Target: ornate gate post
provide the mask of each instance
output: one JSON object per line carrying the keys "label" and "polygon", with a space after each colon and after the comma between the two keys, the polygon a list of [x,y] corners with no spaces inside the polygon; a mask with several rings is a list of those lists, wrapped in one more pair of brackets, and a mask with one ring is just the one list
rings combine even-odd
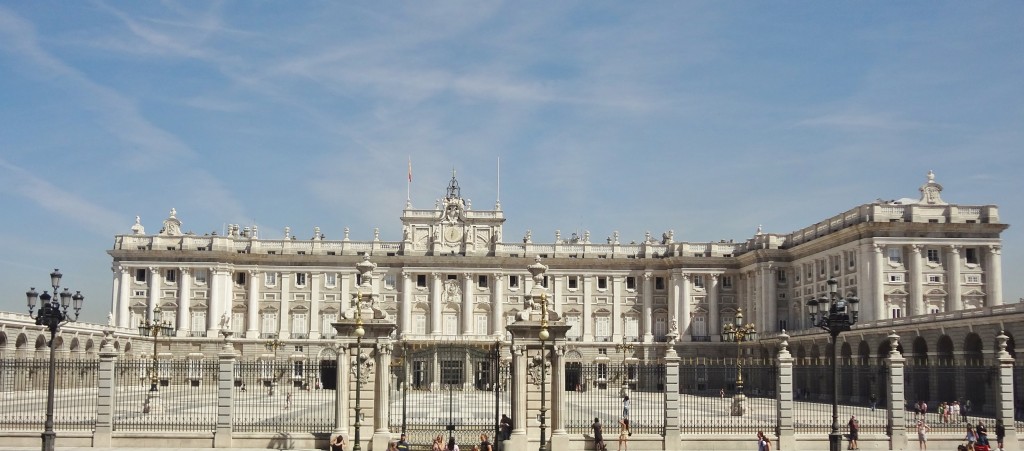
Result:
{"label": "ornate gate post", "polygon": [[504,451],[526,451],[527,445],[526,424],[528,420],[526,416],[527,406],[527,377],[526,346],[514,344],[511,347],[511,395],[513,426],[510,438],[505,441]]}
{"label": "ornate gate post", "polygon": [[388,422],[390,410],[390,374],[393,346],[390,338],[386,336],[377,340],[375,362],[376,360],[374,403],[374,431],[371,444],[371,450],[386,449],[391,437]]}
{"label": "ornate gate post", "polygon": [[232,448],[232,437],[234,398],[234,391],[233,387],[235,362],[235,351],[229,339],[230,332],[225,332],[225,338],[224,343],[218,356],[219,360],[217,414],[214,442],[214,448]]}
{"label": "ornate gate post", "polygon": [[99,354],[98,384],[97,399],[96,403],[97,413],[93,443],[94,447],[111,447],[112,421],[114,410],[113,404],[115,388],[115,366],[117,358],[117,352],[113,346],[112,341],[113,330],[104,330],[104,335]]}
{"label": "ornate gate post", "polygon": [[905,417],[905,399],[904,374],[905,358],[898,352],[899,338],[894,329],[888,337],[890,342],[890,352],[888,357],[889,375],[890,379],[887,389],[888,398],[887,415],[891,450],[905,450],[908,444]]}
{"label": "ornate gate post", "polygon": [[564,339],[555,342],[551,355],[552,363],[551,382],[552,396],[552,408],[551,413],[552,424],[551,449],[556,450],[569,449],[569,437],[565,426],[566,402],[565,369],[565,343]]}
{"label": "ornate gate post", "polygon": [[788,350],[788,343],[789,335],[783,330],[779,337],[781,341],[780,348],[777,358],[778,369],[777,382],[778,430],[776,431],[778,438],[778,449],[783,450],[792,450],[796,448],[794,421],[793,370],[794,359]]}
{"label": "ornate gate post", "polygon": [[1004,442],[1012,444],[1008,449],[1014,449],[1014,445],[1018,443],[1014,418],[1014,381],[1013,377],[1014,369],[1014,359],[1006,350],[1009,337],[1002,330],[997,337],[999,349],[997,353],[998,367],[998,386],[996,419],[1002,421],[1006,432]]}
{"label": "ornate gate post", "polygon": [[675,349],[675,337],[673,334],[668,341],[665,359],[665,385],[666,391],[664,399],[665,403],[665,432],[663,449],[668,450],[678,449],[681,445],[679,397],[679,369],[680,359]]}

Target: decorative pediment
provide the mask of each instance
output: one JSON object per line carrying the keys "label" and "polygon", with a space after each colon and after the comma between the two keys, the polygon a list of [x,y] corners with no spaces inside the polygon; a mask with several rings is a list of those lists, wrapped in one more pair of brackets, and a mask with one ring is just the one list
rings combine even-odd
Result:
{"label": "decorative pediment", "polygon": [[937,288],[930,290],[924,295],[928,296],[944,296],[948,293],[942,289]]}
{"label": "decorative pediment", "polygon": [[971,289],[964,293],[963,296],[985,296],[985,293],[980,290],[975,288],[976,289]]}
{"label": "decorative pediment", "polygon": [[896,288],[887,292],[886,293],[887,296],[907,296],[908,294],[906,291],[901,288]]}

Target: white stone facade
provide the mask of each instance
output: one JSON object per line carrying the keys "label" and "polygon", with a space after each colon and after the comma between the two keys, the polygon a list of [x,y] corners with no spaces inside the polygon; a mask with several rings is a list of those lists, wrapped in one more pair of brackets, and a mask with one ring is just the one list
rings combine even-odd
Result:
{"label": "white stone facade", "polygon": [[318,339],[331,337],[339,313],[348,309],[357,286],[362,285],[355,264],[367,256],[376,264],[370,285],[383,310],[397,322],[400,338],[492,342],[519,313],[533,284],[526,267],[537,256],[549,267],[545,281],[553,300],[553,309],[572,327],[568,336],[582,344],[617,343],[624,339],[647,343],[665,341],[670,330],[677,327],[681,342],[719,341],[722,324],[730,321],[740,307],[761,332],[810,329],[805,303],[826,293],[826,279],[837,278],[841,294],[861,298],[861,322],[1001,305],[1000,234],[1008,226],[1000,223],[996,205],[949,205],[939,196],[942,189],[930,172],[919,199],[868,203],[789,234],[757,233],[748,240],[699,243],[676,241],[672,230],[655,239],[649,232],[641,243],[620,244],[617,232],[603,242],[592,243],[589,232],[564,238],[557,230],[554,242],[537,243],[529,230],[521,240],[503,241],[504,214],[498,204],[491,210],[473,210],[470,201],[462,197],[455,176],[432,210],[407,207],[402,211],[403,235],[399,241],[351,241],[346,230],[341,240],[327,240],[317,227],[311,239],[298,239],[287,228],[283,239],[260,238],[258,229],[231,225],[226,236],[185,234],[174,209],[157,235],[147,235],[138,220],[129,234],[116,236],[113,250],[112,326],[131,327],[160,307],[160,318],[173,324],[179,336],[214,337],[225,327],[246,338]]}

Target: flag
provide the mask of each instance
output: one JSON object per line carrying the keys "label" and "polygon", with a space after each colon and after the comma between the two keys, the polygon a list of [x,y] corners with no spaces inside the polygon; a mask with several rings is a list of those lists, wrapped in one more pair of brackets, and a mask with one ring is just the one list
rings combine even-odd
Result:
{"label": "flag", "polygon": [[408,180],[411,184],[412,180],[412,173],[411,158],[410,156],[408,163]]}

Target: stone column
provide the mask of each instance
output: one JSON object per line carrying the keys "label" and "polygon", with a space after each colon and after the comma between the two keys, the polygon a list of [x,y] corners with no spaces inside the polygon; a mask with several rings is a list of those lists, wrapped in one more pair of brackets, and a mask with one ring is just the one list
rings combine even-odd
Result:
{"label": "stone column", "polygon": [[528,443],[526,425],[530,420],[527,416],[527,367],[526,348],[522,345],[511,345],[511,366],[512,376],[511,395],[513,427],[510,437],[505,443],[504,451],[526,451]]}
{"label": "stone column", "polygon": [[778,316],[778,292],[777,269],[773,266],[766,268],[765,274],[767,286],[766,297],[767,314],[768,320],[760,327],[760,331],[766,332],[772,332],[778,330],[779,325]]}
{"label": "stone column", "polygon": [[904,375],[905,359],[897,349],[899,345],[899,337],[894,330],[888,336],[891,348],[887,362],[889,369],[889,382],[887,386],[888,401],[887,412],[890,434],[891,450],[902,450],[907,448],[908,437],[905,425],[906,405],[904,381]]}
{"label": "stone column", "polygon": [[117,358],[117,350],[113,347],[112,338],[113,330],[104,330],[104,335],[99,354],[99,360],[96,408],[96,420],[92,447],[110,447],[112,439],[112,425],[114,409],[115,383],[115,366]]}
{"label": "stone column", "polygon": [[371,441],[371,450],[386,449],[390,438],[390,434],[388,422],[390,405],[390,369],[392,357],[393,346],[389,338],[382,338],[376,345],[375,361],[376,367],[374,374],[373,426],[374,430]]}
{"label": "stone column", "polygon": [[[999,365],[996,404],[996,420],[1004,423],[1006,434],[1003,442],[1011,444],[1009,449],[1015,449],[1018,442],[1015,425],[1014,384],[1014,359],[1006,350],[1009,337],[1002,330],[997,338],[999,349],[996,356]],[[994,437],[994,425],[991,429],[990,436]]]}
{"label": "stone column", "polygon": [[225,338],[223,345],[218,355],[219,361],[217,417],[214,439],[214,448],[232,448],[232,433],[234,398],[234,385],[235,351],[229,339]]}
{"label": "stone column", "polygon": [[642,339],[644,343],[651,343],[653,340],[652,327],[653,315],[652,311],[653,307],[653,274],[650,272],[643,272],[643,279],[642,307],[641,324],[643,334]]}
{"label": "stone column", "polygon": [[788,341],[789,337],[783,330],[779,337],[781,341],[777,361],[779,366],[777,384],[778,405],[777,406],[778,428],[776,432],[778,437],[778,450],[792,450],[796,448],[794,412],[793,367],[794,359],[788,350]]}
{"label": "stone column", "polygon": [[111,296],[110,313],[114,322],[113,324],[108,324],[113,327],[116,323],[116,315],[118,315],[119,310],[118,306],[120,281],[119,274],[119,266],[115,264],[111,266],[112,276],[112,285]]}
{"label": "stone column", "polygon": [[463,273],[463,293],[461,318],[462,325],[461,329],[462,335],[473,335],[474,333],[473,314],[473,274],[469,273]]}
{"label": "stone column", "polygon": [[116,323],[118,328],[126,328],[130,327],[129,322],[130,316],[129,312],[130,296],[132,289],[132,285],[130,269],[122,265],[119,267],[120,273],[120,277],[118,299],[118,310],[116,313]]}
{"label": "stone column", "polygon": [[504,300],[503,287],[505,276],[501,273],[496,271],[493,275],[491,318],[491,325],[492,335],[496,337],[502,337],[504,334],[503,320],[504,310]]}
{"label": "stone column", "polygon": [[286,339],[290,338],[290,306],[291,298],[290,291],[292,284],[292,274],[288,272],[282,271],[279,278],[281,288],[280,309],[280,315],[278,327],[278,339]]}
{"label": "stone column", "polygon": [[311,290],[310,299],[310,309],[308,323],[308,339],[318,339],[321,335],[320,327],[321,323],[320,318],[320,287],[323,273],[310,273],[308,278],[309,285]]}
{"label": "stone column", "polygon": [[412,275],[409,271],[403,270],[401,273],[402,286],[401,284],[401,296],[399,306],[399,337],[404,337],[408,334],[412,334],[411,310],[412,304],[412,292],[413,288],[411,279]]}
{"label": "stone column", "polygon": [[145,317],[150,321],[159,321],[159,318],[154,318],[154,310],[159,304],[161,293],[161,279],[160,268],[154,267],[149,267],[148,270],[149,275],[148,286],[149,291],[148,296],[147,311]]}
{"label": "stone column", "polygon": [[208,297],[206,321],[206,337],[216,337],[217,331],[219,327],[217,323],[219,320],[218,312],[220,311],[223,300],[222,299],[223,290],[221,286],[222,282],[219,276],[221,271],[219,268],[210,268],[207,284],[208,284]]}
{"label": "stone column", "polygon": [[679,397],[679,371],[680,359],[677,354],[673,344],[670,339],[666,351],[665,362],[666,366],[665,407],[665,428],[664,443],[662,449],[667,450],[679,449],[681,445]]}
{"label": "stone column", "polygon": [[564,450],[569,448],[569,436],[566,429],[565,420],[565,414],[567,410],[565,378],[565,361],[564,357],[565,345],[564,340],[559,340],[552,346],[551,361],[551,378],[549,387],[551,403],[551,428],[550,449],[555,450]]}
{"label": "stone column", "polygon": [[612,319],[611,323],[612,333],[612,342],[620,343],[625,333],[622,329],[623,325],[622,323],[623,313],[620,285],[624,279],[620,276],[609,276],[609,281],[612,293]]}
{"label": "stone column", "polygon": [[680,283],[681,283],[680,296],[679,327],[680,339],[684,341],[691,341],[692,337],[691,324],[692,320],[691,299],[691,278],[689,273],[682,273]]}
{"label": "stone column", "polygon": [[677,273],[673,272],[670,275],[670,289],[668,303],[669,313],[668,311],[669,321],[675,319],[678,323],[679,317],[680,284],[681,276]]}
{"label": "stone column", "polygon": [[720,313],[720,308],[718,296],[718,274],[710,274],[706,283],[708,310],[708,335],[713,337],[720,334],[721,328],[719,313]]}
{"label": "stone column", "polygon": [[191,319],[190,315],[191,299],[191,269],[187,267],[178,267],[179,289],[177,317],[177,327],[176,336],[182,337],[188,336],[191,329]]}
{"label": "stone column", "polygon": [[962,303],[961,296],[962,278],[961,274],[960,245],[949,245],[946,258],[947,276],[947,287],[948,293],[945,304],[945,311],[948,312],[959,310]]}
{"label": "stone column", "polygon": [[578,336],[585,342],[590,343],[594,343],[593,310],[593,275],[583,275],[582,280],[583,312],[579,325],[583,329]]}
{"label": "stone column", "polygon": [[247,300],[247,314],[245,338],[259,338],[259,331],[260,327],[259,320],[259,306],[260,288],[263,283],[263,273],[256,270],[249,270],[249,292]]}
{"label": "stone column", "polygon": [[911,252],[907,259],[909,267],[907,284],[908,288],[908,299],[907,304],[908,312],[908,316],[915,316],[922,315],[926,313],[924,306],[923,296],[922,271],[923,267],[922,250],[920,245],[910,245]]}
{"label": "stone column", "polygon": [[987,307],[1003,305],[1002,296],[1001,263],[1001,245],[990,245],[987,253],[986,282],[987,288],[986,305]]}
{"label": "stone column", "polygon": [[436,336],[441,334],[442,330],[442,326],[441,285],[441,274],[436,272],[431,274],[431,280],[432,278],[430,297],[431,303],[430,316],[430,334]]}
{"label": "stone column", "polygon": [[337,353],[336,368],[337,366],[336,381],[335,406],[336,407],[334,432],[332,433],[332,437],[340,435],[350,439],[349,426],[351,422],[349,416],[349,397],[354,391],[354,387],[349,387],[349,379],[348,375],[351,370],[349,363],[353,360],[350,354],[348,343],[336,349]]}
{"label": "stone column", "polygon": [[865,318],[865,320],[877,320],[887,318],[884,285],[884,252],[885,248],[884,245],[874,244],[873,249],[873,258],[871,274],[872,282],[873,309],[871,310],[874,314],[874,318]]}

